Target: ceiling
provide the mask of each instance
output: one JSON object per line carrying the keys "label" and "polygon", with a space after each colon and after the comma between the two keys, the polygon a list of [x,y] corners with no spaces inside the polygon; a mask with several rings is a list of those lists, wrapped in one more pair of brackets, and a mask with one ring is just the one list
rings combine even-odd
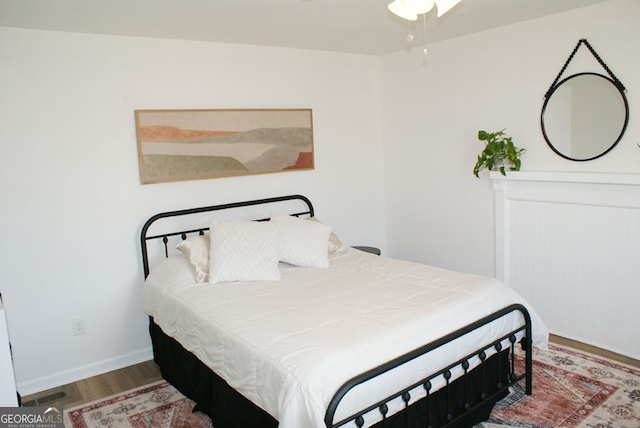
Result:
{"label": "ceiling", "polygon": [[[0,0],[0,26],[73,32],[206,41],[285,47],[378,55],[407,49],[408,21],[402,20],[387,10],[388,0]],[[434,10],[427,15],[427,41],[432,42],[448,39],[488,29],[611,0],[464,0],[441,18],[436,18]],[[415,37],[412,45],[420,46],[423,42],[421,18],[414,26]]]}

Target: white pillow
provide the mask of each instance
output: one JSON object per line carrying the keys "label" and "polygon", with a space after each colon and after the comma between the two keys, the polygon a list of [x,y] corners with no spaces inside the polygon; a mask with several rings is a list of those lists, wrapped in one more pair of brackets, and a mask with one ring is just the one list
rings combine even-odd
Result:
{"label": "white pillow", "polygon": [[290,215],[277,213],[272,213],[270,220],[279,226],[278,232],[279,242],[279,260],[291,264],[299,266],[324,268],[329,266],[328,249],[328,243],[331,227],[318,222],[311,222]]}
{"label": "white pillow", "polygon": [[208,282],[210,242],[209,235],[200,235],[184,240],[177,244],[176,248],[184,254],[194,270],[194,272],[197,283],[204,283]]}
{"label": "white pillow", "polygon": [[210,225],[210,250],[209,283],[213,284],[222,282],[237,281],[264,281],[280,279],[280,271],[278,267],[278,246],[277,225],[266,222],[248,222],[224,221],[213,219]]}

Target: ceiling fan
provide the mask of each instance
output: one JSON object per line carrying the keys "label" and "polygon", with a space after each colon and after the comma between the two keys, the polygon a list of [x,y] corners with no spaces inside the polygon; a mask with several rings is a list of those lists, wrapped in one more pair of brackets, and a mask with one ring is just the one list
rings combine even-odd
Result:
{"label": "ceiling fan", "polygon": [[417,20],[417,16],[429,12],[436,4],[437,8],[437,16],[440,17],[446,13],[462,0],[395,0],[388,5],[389,10],[398,16],[404,19],[413,21]]}
{"label": "ceiling fan", "polygon": [[[441,17],[461,1],[462,0],[394,0],[388,5],[388,9],[393,13],[398,16],[409,21],[417,21],[418,15],[422,15],[423,25],[424,46],[423,51],[425,55],[427,54],[426,39],[426,13],[433,9],[434,6],[437,6],[437,17]],[[413,41],[413,34],[411,34],[411,25],[409,25],[409,33],[407,36],[407,41]]]}

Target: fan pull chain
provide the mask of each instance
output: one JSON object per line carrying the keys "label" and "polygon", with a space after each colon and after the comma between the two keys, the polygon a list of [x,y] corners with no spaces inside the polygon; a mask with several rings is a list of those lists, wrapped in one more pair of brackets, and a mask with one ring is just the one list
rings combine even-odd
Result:
{"label": "fan pull chain", "polygon": [[424,55],[427,55],[427,40],[426,21],[426,13],[422,15],[423,21],[423,38],[424,46],[423,51]]}
{"label": "fan pull chain", "polygon": [[413,37],[412,30],[411,21],[407,21],[408,23],[408,33],[406,37],[407,42],[409,42],[413,41],[414,35]]}

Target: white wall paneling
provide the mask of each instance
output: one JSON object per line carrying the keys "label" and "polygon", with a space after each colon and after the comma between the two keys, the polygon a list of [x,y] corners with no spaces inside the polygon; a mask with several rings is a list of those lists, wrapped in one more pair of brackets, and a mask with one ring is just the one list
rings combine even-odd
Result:
{"label": "white wall paneling", "polygon": [[496,213],[496,270],[498,276],[527,299],[540,314],[553,333],[614,351],[638,359],[640,355],[640,342],[637,330],[637,307],[640,297],[640,174],[533,173],[509,173],[507,178],[493,172]]}

